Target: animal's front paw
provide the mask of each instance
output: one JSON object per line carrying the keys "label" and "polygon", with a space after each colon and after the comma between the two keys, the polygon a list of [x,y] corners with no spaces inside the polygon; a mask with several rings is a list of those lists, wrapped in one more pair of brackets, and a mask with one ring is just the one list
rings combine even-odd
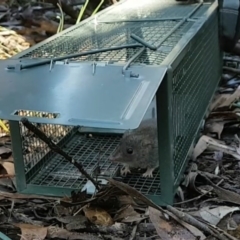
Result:
{"label": "animal's front paw", "polygon": [[152,178],[153,178],[153,174],[154,168],[148,168],[145,173],[142,174],[143,177]]}
{"label": "animal's front paw", "polygon": [[130,168],[127,166],[126,166],[122,167],[122,169],[120,171],[120,172],[122,176],[126,176],[128,174],[126,173],[131,173]]}

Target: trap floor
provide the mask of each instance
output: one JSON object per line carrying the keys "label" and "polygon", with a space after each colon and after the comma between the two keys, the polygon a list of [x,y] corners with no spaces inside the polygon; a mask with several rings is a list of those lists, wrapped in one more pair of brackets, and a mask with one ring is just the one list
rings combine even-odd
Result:
{"label": "trap floor", "polygon": [[[150,179],[142,177],[140,176],[145,170],[140,171],[136,170],[132,171],[132,174],[128,174],[125,178],[120,175],[121,165],[111,163],[108,159],[109,155],[114,151],[118,144],[122,135],[118,134],[107,135],[92,133],[93,134],[85,133],[85,134],[77,132],[64,145],[62,149],[69,155],[82,164],[87,172],[92,175],[98,174],[98,178],[104,177],[105,178],[110,177],[130,185],[143,194],[148,195],[160,196],[161,192],[160,185],[160,179],[158,170],[154,172],[154,177]],[[41,166],[41,170],[31,178],[28,183],[31,187],[53,188],[55,193],[56,188],[62,188],[72,190],[81,190],[87,182],[87,179],[71,164],[59,154],[54,153],[51,158]],[[66,195],[63,191],[61,195]]]}

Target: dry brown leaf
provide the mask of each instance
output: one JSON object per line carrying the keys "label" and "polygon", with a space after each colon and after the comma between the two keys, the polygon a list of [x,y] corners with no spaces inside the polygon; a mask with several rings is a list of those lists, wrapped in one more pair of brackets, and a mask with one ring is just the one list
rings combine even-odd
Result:
{"label": "dry brown leaf", "polygon": [[141,220],[145,218],[143,217],[138,213],[137,213],[131,205],[127,205],[129,206],[126,206],[118,211],[119,212],[115,215],[114,220],[115,221],[119,221],[127,223],[128,222],[136,222]]}
{"label": "dry brown leaf", "polygon": [[47,237],[51,239],[63,239],[74,240],[78,239],[85,240],[101,240],[95,235],[87,234],[74,232],[70,232],[62,228],[54,227],[48,227],[47,230]]}
{"label": "dry brown leaf", "polygon": [[119,195],[121,196],[117,196],[119,203],[121,206],[128,205],[138,206],[137,205],[137,204],[133,199],[131,196],[125,195]]}
{"label": "dry brown leaf", "polygon": [[228,107],[233,103],[240,98],[240,85],[233,94],[221,94],[217,95],[213,102],[212,103],[210,107],[210,111],[211,111],[218,108],[224,107]]}
{"label": "dry brown leaf", "polygon": [[236,108],[236,109],[229,111],[217,111],[211,112],[208,116],[208,118],[207,123],[210,119],[210,121],[215,122],[223,122],[224,120],[225,124],[230,122],[237,121],[239,120],[239,116],[237,112],[234,111],[236,110],[240,110]]}
{"label": "dry brown leaf", "polygon": [[201,136],[196,145],[193,152],[192,157],[193,160],[196,160],[198,156],[199,156],[206,150],[208,146],[207,142],[205,138],[207,136]]}
{"label": "dry brown leaf", "polygon": [[68,231],[77,230],[84,228],[85,228],[85,224],[84,224],[87,220],[87,218],[85,216],[81,215],[72,216],[68,215],[69,216],[59,217],[56,218],[58,221],[66,224],[66,228]]}
{"label": "dry brown leaf", "polygon": [[170,223],[167,222],[164,218],[163,214],[159,211],[151,207],[149,207],[149,215],[150,219],[154,226],[157,232],[161,239],[165,240],[172,239],[168,234],[169,233],[173,230],[173,229]]}
{"label": "dry brown leaf", "polygon": [[206,123],[206,127],[207,131],[213,133],[217,133],[218,137],[219,140],[221,138],[221,134],[224,128],[224,124],[227,122],[224,121],[220,122],[213,121]]}
{"label": "dry brown leaf", "polygon": [[15,224],[15,226],[19,227],[21,230],[21,240],[41,240],[45,239],[47,235],[47,230],[49,230],[45,227],[33,225],[29,224],[22,223],[18,224]]}
{"label": "dry brown leaf", "polygon": [[14,160],[12,156],[8,157],[9,158],[2,160],[5,162],[10,162],[14,163]]}
{"label": "dry brown leaf", "polygon": [[1,198],[2,197],[8,199],[14,199],[12,200],[17,199],[44,199],[51,200],[60,201],[60,198],[54,197],[50,197],[38,195],[29,195],[17,193],[11,193],[0,191]]}
{"label": "dry brown leaf", "polygon": [[151,207],[149,207],[149,215],[150,219],[154,226],[158,234],[162,240],[172,240],[189,239],[194,239],[194,238],[193,234],[188,231],[188,230],[184,228],[180,225],[172,221],[170,222],[169,220],[169,222],[165,220],[163,214],[158,210]]}
{"label": "dry brown leaf", "polygon": [[209,110],[210,112],[216,109],[222,104],[226,101],[227,97],[228,97],[232,94],[218,94],[220,95],[215,95],[214,99],[211,104],[209,108]]}
{"label": "dry brown leaf", "polygon": [[97,225],[105,226],[109,226],[113,224],[114,223],[113,220],[109,214],[103,209],[95,207],[88,207],[86,206],[83,210],[84,212],[86,217],[93,223]]}
{"label": "dry brown leaf", "polygon": [[3,146],[1,146],[0,149],[0,156],[1,156],[5,154],[10,154],[12,152],[10,148],[7,148]]}
{"label": "dry brown leaf", "polygon": [[7,174],[13,176],[15,175],[15,171],[14,164],[11,162],[5,161],[7,162],[2,162],[1,164],[6,171]]}
{"label": "dry brown leaf", "polygon": [[234,230],[228,230],[228,233],[232,234],[230,235],[238,239],[240,239],[240,225]]}
{"label": "dry brown leaf", "polygon": [[240,160],[240,156],[237,152],[237,149],[229,146],[226,146],[223,141],[218,141],[210,137],[203,135],[199,140],[194,149],[192,156],[193,160],[196,160],[197,157],[204,152],[207,148],[213,150],[220,151],[227,154],[231,155],[237,159]]}
{"label": "dry brown leaf", "polygon": [[181,225],[190,231],[197,239],[202,240],[206,239],[206,237],[203,233],[202,231],[201,231],[197,228],[196,227],[189,224],[183,221],[176,216],[170,212],[167,214]]}

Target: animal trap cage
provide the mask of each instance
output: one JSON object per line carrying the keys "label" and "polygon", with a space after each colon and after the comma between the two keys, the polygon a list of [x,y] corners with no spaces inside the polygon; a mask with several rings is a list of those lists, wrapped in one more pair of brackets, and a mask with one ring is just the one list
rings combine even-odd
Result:
{"label": "animal trap cage", "polygon": [[[75,168],[62,157],[49,149],[47,145],[40,140],[25,128],[20,121],[22,117],[26,117],[39,128],[65,151],[76,160],[81,162],[89,174],[93,173],[100,165],[99,177],[112,177],[124,182],[135,188],[158,204],[163,205],[173,203],[175,194],[183,175],[191,149],[207,109],[221,76],[221,54],[218,37],[218,6],[217,1],[194,4],[180,4],[175,1],[161,0],[125,0],[62,32],[7,60],[1,61],[0,118],[9,120],[16,175],[16,184],[19,192],[60,196],[69,194],[73,190],[79,190],[86,187],[87,181]],[[122,177],[119,174],[119,165],[110,163],[108,157],[118,144],[123,132],[127,129],[133,129],[138,127],[143,118],[151,117],[152,106],[156,106],[158,122],[160,167],[150,179],[141,177],[139,172]]]}

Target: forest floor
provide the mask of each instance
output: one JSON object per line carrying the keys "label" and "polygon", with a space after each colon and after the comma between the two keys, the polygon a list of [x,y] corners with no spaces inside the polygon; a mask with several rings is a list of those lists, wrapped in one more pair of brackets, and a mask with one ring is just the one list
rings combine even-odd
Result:
{"label": "forest floor", "polygon": [[[210,113],[205,123],[204,129],[196,146],[184,181],[179,188],[174,205],[161,208],[147,199],[140,193],[127,185],[111,179],[110,184],[100,189],[96,195],[90,197],[84,192],[75,193],[71,196],[62,198],[20,194],[16,192],[14,162],[11,147],[11,141],[8,130],[8,121],[1,121],[0,132],[0,239],[19,239],[23,240],[42,239],[75,239],[92,240],[153,239],[174,240],[213,239],[240,239],[240,141],[239,137],[240,96],[239,57],[230,55],[224,62],[224,69],[221,83],[210,108]],[[6,59],[50,37],[59,31],[59,21],[64,18],[63,30],[75,24],[79,16],[80,8],[85,1],[79,0],[62,1],[61,7],[56,0],[36,1],[13,1],[0,0],[0,59]],[[83,14],[82,19],[88,18],[101,1],[92,1]],[[106,1],[102,7],[103,8],[115,3],[115,1]]]}

